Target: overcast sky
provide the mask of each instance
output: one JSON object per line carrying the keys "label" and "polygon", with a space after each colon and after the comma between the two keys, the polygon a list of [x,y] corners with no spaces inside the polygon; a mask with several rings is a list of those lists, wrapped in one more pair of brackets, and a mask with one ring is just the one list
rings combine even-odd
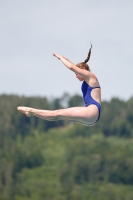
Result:
{"label": "overcast sky", "polygon": [[35,96],[58,97],[62,96],[65,91],[72,95],[77,94],[81,94],[81,83],[75,78],[75,74],[66,68],[59,60],[52,56],[52,52],[58,53],[63,55],[76,64],[76,63],[84,61],[86,59],[91,42],[93,46],[91,57],[89,64],[91,70],[98,77],[102,90],[102,100],[109,100],[114,97],[127,100],[133,96],[133,0],[74,0],[24,0],[0,0],[0,94],[13,94],[29,96]]}

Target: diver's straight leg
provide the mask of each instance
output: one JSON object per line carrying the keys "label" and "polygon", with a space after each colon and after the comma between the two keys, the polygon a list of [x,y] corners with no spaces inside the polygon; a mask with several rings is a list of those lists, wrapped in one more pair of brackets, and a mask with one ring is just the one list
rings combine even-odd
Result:
{"label": "diver's straight leg", "polygon": [[94,105],[90,105],[92,106],[84,107],[75,107],[63,109],[55,110],[43,110],[26,107],[18,107],[18,110],[23,113],[27,115],[28,116],[32,115],[43,119],[50,120],[64,120],[81,123],[84,124],[92,124],[97,120],[98,114],[98,110],[96,106]]}

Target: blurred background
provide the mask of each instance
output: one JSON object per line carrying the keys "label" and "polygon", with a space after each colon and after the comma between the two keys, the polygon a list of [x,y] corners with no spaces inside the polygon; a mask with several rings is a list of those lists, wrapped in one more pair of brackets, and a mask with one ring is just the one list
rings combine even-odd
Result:
{"label": "blurred background", "polygon": [[[133,33],[132,18],[133,2],[130,0],[107,1],[103,0],[95,1],[85,0],[51,1],[42,0],[4,1],[0,0],[0,69],[1,73],[0,80],[0,200],[69,200],[86,200],[90,199],[95,200],[128,200],[133,199],[133,103],[132,81],[133,64],[131,51],[133,53]],[[102,89],[102,111],[100,121],[93,127],[87,127],[62,121],[45,121],[34,117],[28,118],[17,111],[17,106],[27,106],[42,109],[56,109],[77,106],[83,106],[81,90],[81,83],[76,79],[75,74],[68,70],[59,60],[52,56],[53,52],[63,55],[76,64],[85,60],[90,47],[91,42],[93,46],[89,65],[92,72],[94,72],[98,78]]]}

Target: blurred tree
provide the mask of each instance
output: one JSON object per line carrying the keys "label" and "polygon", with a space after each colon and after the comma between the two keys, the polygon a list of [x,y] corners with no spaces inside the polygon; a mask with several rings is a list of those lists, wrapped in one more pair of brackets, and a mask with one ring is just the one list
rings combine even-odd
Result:
{"label": "blurred tree", "polygon": [[71,97],[68,102],[68,106],[71,107],[80,106],[84,106],[83,99],[80,95],[75,95]]}

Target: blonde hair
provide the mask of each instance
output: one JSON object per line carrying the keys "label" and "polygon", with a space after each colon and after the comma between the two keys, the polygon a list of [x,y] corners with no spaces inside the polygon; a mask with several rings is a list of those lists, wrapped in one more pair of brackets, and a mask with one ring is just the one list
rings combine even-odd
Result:
{"label": "blonde hair", "polygon": [[91,47],[88,53],[88,55],[84,62],[78,63],[76,66],[82,69],[84,69],[90,71],[89,65],[86,63],[89,61],[91,53],[92,45],[91,43]]}

